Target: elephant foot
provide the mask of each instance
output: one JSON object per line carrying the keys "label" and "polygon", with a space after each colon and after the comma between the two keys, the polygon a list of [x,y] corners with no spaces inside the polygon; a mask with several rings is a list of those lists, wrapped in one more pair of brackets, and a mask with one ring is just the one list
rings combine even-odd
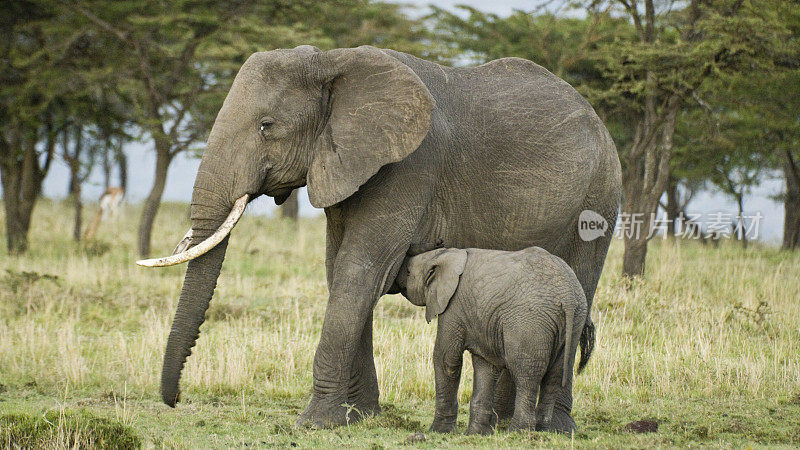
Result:
{"label": "elephant foot", "polygon": [[[362,418],[379,415],[382,412],[379,404],[379,392],[376,384],[368,388],[361,389],[354,392],[352,389],[348,397],[347,406],[359,417],[355,420],[359,420]],[[351,424],[353,418],[351,416]]]}
{"label": "elephant foot", "polygon": [[331,428],[346,425],[354,422],[360,419],[359,415],[355,413],[353,409],[346,407],[344,401],[336,406],[312,397],[312,400],[306,409],[299,417],[296,423],[296,426],[312,428]]}
{"label": "elephant foot", "polygon": [[510,432],[515,432],[536,431],[536,420],[534,416],[528,417],[516,417],[516,416],[511,419],[507,429]]}
{"label": "elephant foot", "polygon": [[482,435],[490,435],[494,433],[494,429],[491,425],[487,424],[482,424],[470,423],[466,431],[466,434],[469,435],[477,434]]}
{"label": "elephant foot", "polygon": [[[556,406],[549,415],[539,414],[536,426],[536,431],[542,431],[566,434],[576,431],[576,425],[574,420],[570,413]],[[549,408],[542,408],[542,410],[546,410]]]}
{"label": "elephant foot", "polygon": [[298,419],[296,425],[311,428],[331,428],[356,423],[368,417],[380,414],[381,409],[376,398],[372,399],[362,398],[354,399],[337,404],[331,404],[312,398],[311,402]]}
{"label": "elephant foot", "polygon": [[439,420],[434,419],[429,431],[433,432],[442,433],[450,433],[454,431],[456,425],[456,421],[454,420],[451,421]]}

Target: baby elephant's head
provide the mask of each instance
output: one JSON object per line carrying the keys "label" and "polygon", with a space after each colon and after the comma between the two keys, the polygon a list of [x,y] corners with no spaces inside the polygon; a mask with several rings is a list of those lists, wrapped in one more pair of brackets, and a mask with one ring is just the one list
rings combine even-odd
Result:
{"label": "baby elephant's head", "polygon": [[467,261],[467,251],[462,249],[444,248],[430,251],[408,258],[401,268],[406,283],[405,296],[414,304],[418,306],[426,306],[426,319],[429,323],[433,318],[444,312],[456,291]]}

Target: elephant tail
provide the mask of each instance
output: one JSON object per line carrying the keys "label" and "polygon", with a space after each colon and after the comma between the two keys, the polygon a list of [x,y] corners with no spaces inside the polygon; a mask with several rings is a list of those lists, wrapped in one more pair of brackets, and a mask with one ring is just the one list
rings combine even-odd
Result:
{"label": "elephant tail", "polygon": [[595,343],[595,327],[589,316],[588,316],[580,337],[581,357],[578,368],[578,373],[580,374],[587,364],[592,353]]}
{"label": "elephant tail", "polygon": [[575,304],[569,306],[563,303],[562,304],[565,315],[565,344],[563,358],[562,387],[566,386],[568,380],[572,373],[572,369],[574,364],[574,353],[572,350],[572,340],[574,332],[573,328],[574,326]]}

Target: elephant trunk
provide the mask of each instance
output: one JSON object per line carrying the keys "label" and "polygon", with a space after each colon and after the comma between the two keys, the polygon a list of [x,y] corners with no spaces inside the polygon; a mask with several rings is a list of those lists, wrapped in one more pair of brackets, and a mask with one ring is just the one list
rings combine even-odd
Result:
{"label": "elephant trunk", "polygon": [[208,252],[189,262],[175,316],[172,325],[164,357],[161,380],[161,391],[163,401],[172,408],[179,399],[179,381],[183,367],[194,346],[199,335],[199,329],[204,320],[220,272],[228,242],[228,236],[223,241]]}
{"label": "elephant trunk", "polygon": [[[179,381],[183,367],[195,344],[218,279],[228,243],[229,237],[225,232],[220,241],[206,252],[189,261],[180,297],[168,340],[163,363],[161,382],[162,400],[173,408],[179,399]],[[194,187],[191,209],[193,242],[206,242],[223,228],[233,214],[227,215],[234,208],[231,201],[216,193],[220,191],[218,184],[219,176],[205,171],[202,162]]]}

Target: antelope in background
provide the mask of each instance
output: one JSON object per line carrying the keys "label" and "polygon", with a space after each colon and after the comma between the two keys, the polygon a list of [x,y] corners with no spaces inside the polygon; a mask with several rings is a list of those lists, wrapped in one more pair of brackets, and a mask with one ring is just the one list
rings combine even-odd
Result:
{"label": "antelope in background", "polygon": [[105,217],[117,217],[119,213],[119,207],[125,193],[124,189],[117,187],[109,187],[101,196],[99,200],[99,209],[92,222],[85,232],[84,239],[90,239],[94,236],[101,221]]}

